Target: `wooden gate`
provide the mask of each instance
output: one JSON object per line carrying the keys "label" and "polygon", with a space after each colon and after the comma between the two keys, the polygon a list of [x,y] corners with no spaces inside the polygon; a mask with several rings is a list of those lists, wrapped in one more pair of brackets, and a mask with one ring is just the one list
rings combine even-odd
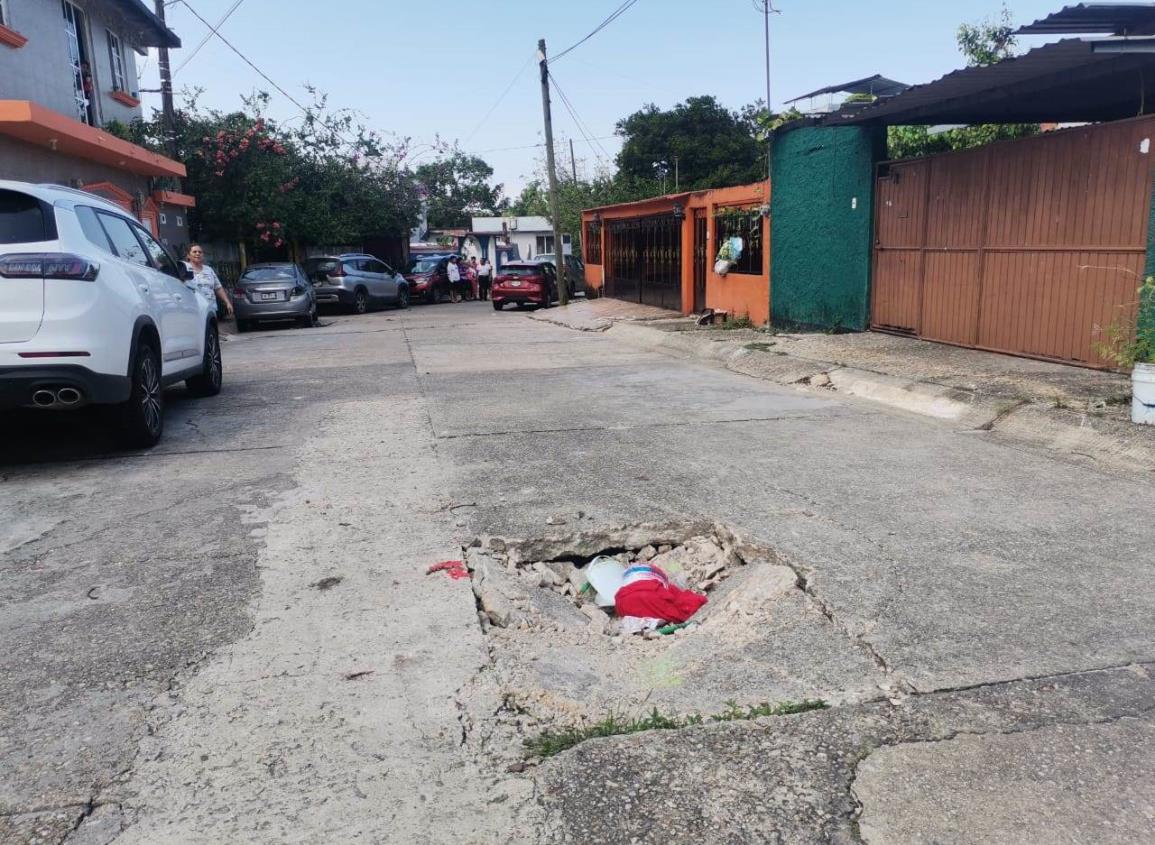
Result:
{"label": "wooden gate", "polygon": [[1107,365],[1094,351],[1100,328],[1133,314],[1145,264],[1155,137],[1155,118],[1148,117],[1045,134],[970,150],[880,165],[877,177],[874,270],[872,286],[872,328],[960,345],[1094,366]]}
{"label": "wooden gate", "polygon": [[607,226],[610,236],[606,267],[606,290],[608,296],[674,310],[681,310],[681,223],[671,214],[608,221]]}

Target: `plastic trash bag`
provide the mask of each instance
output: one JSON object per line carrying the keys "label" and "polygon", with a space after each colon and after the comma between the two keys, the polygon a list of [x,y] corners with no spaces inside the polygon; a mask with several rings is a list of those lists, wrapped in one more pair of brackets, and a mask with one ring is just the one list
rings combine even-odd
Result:
{"label": "plastic trash bag", "polygon": [[725,240],[718,251],[715,267],[715,273],[724,277],[740,259],[744,248],[744,240],[739,236],[734,236]]}

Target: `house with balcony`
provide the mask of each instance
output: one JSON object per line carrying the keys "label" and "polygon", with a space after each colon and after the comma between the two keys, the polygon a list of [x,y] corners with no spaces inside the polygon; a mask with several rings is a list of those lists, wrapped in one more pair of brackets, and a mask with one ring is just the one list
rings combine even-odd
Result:
{"label": "house with balcony", "polygon": [[133,213],[161,240],[175,246],[188,242],[187,213],[196,200],[180,192],[180,179],[186,175],[184,164],[123,140],[102,129],[114,121],[127,125],[141,116],[136,61],[151,47],[178,48],[181,42],[141,0],[0,0],[0,178],[66,185],[99,194]]}

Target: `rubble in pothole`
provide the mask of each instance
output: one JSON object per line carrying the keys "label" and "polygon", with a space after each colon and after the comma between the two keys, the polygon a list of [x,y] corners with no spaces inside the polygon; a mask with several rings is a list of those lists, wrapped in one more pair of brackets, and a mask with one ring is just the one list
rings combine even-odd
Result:
{"label": "rubble in pothole", "polygon": [[[597,605],[595,592],[586,575],[591,558],[542,560],[530,561],[506,550],[491,550],[470,554],[474,589],[479,604],[479,619],[484,631],[497,627],[559,632],[567,628],[567,621],[577,618],[559,609],[554,600],[533,594],[533,590],[547,590],[573,603],[587,619],[591,630],[608,635],[621,634],[620,620],[613,617],[612,606],[608,611]],[[625,567],[646,564],[657,567],[689,588],[708,594],[737,568],[745,565],[746,561],[730,542],[712,532],[693,536],[679,543],[648,544],[639,549],[605,550],[599,555],[615,559]],[[502,566],[511,579],[497,572],[491,562]]]}
{"label": "rubble in pothole", "polygon": [[[742,706],[820,698],[832,703],[876,697],[885,674],[863,647],[837,628],[801,585],[796,571],[774,550],[745,540],[726,527],[708,522],[640,525],[517,541],[491,537],[466,550],[465,556],[492,664],[462,696],[463,707],[476,709],[462,721],[480,729],[481,743],[492,751],[494,743],[516,746],[524,736],[548,727],[581,725],[604,717],[608,713],[635,714],[655,707],[675,715],[719,713],[735,703]],[[585,586],[584,568],[599,555],[615,557],[624,564],[647,562],[680,575],[688,586],[706,593],[709,600],[685,626],[665,635],[652,632],[645,637],[620,633],[620,621],[598,606]]]}

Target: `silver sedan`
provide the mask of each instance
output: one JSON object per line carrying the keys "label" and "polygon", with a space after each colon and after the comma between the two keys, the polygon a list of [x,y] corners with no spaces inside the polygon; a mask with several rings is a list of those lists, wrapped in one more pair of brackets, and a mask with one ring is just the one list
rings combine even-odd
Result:
{"label": "silver sedan", "polygon": [[294,320],[305,326],[315,325],[317,314],[317,305],[314,291],[301,267],[291,262],[252,264],[243,273],[233,289],[232,296],[238,331],[245,331],[257,322]]}

